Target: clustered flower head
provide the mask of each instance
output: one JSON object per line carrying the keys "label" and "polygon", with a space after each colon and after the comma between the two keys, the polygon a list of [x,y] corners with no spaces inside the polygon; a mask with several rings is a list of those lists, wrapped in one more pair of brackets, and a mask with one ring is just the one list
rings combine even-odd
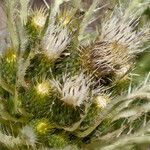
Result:
{"label": "clustered flower head", "polygon": [[142,47],[144,42],[148,41],[148,28],[144,28],[137,30],[139,31],[136,30],[139,20],[134,17],[129,16],[125,18],[125,12],[122,12],[121,8],[116,8],[116,10],[108,20],[103,23],[102,24],[101,34],[100,35],[96,41],[87,51],[89,51],[87,55],[82,58],[86,57],[88,61],[84,62],[86,67],[87,66],[92,70],[100,77],[106,76],[108,75],[119,74],[119,76],[122,76],[126,74],[128,70],[132,68],[133,66],[135,56],[139,53],[143,51]]}

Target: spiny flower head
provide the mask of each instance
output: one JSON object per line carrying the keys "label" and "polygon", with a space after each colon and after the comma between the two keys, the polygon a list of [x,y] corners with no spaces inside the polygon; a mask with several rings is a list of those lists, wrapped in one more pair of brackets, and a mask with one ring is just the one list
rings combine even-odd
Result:
{"label": "spiny flower head", "polygon": [[87,77],[82,73],[78,75],[73,77],[64,77],[63,79],[63,83],[61,83],[58,81],[54,80],[52,81],[55,88],[57,89],[61,96],[61,100],[65,103],[74,107],[78,106],[80,107],[84,102],[89,100],[90,83],[90,79],[87,78],[89,77]]}
{"label": "spiny flower head", "polygon": [[37,128],[36,128],[39,133],[44,133],[48,130],[48,126],[46,122],[40,122],[37,126]]}
{"label": "spiny flower head", "polygon": [[119,15],[115,13],[108,20],[102,24],[102,28],[100,37],[99,38],[91,47],[87,56],[89,61],[86,62],[90,63],[87,65],[91,67],[89,68],[93,70],[100,76],[103,76],[117,73],[122,76],[131,68],[134,62],[134,57],[135,59],[136,54],[143,51],[142,47],[144,42],[148,40],[148,29],[144,28],[138,31],[135,29],[137,26],[139,20],[135,18],[130,17],[124,17],[124,13],[118,8],[118,11]]}
{"label": "spiny flower head", "polygon": [[71,22],[73,17],[74,17],[75,11],[76,10],[74,10],[70,8],[71,9],[65,8],[63,10],[59,12],[57,18],[58,18],[58,22],[64,26],[65,27]]}
{"label": "spiny flower head", "polygon": [[8,48],[7,50],[6,48],[4,55],[6,58],[7,63],[11,63],[16,61],[16,51],[14,49],[10,48]]}
{"label": "spiny flower head", "polygon": [[35,146],[36,142],[37,142],[37,138],[33,130],[30,126],[26,126],[22,128],[21,131],[21,137],[25,140],[27,145]]}
{"label": "spiny flower head", "polygon": [[36,132],[41,135],[48,133],[51,128],[52,128],[48,120],[48,119],[43,118],[41,119],[34,120],[33,126]]}
{"label": "spiny flower head", "polygon": [[97,107],[101,108],[105,108],[109,102],[110,100],[110,96],[107,94],[101,94],[97,95],[95,99],[95,104],[96,102]]}
{"label": "spiny flower head", "polygon": [[48,94],[50,89],[49,84],[46,82],[41,82],[43,83],[39,83],[36,88],[37,89],[37,93],[43,95]]}
{"label": "spiny flower head", "polygon": [[46,20],[47,15],[46,10],[47,9],[42,8],[40,9],[36,9],[31,11],[31,24],[34,28],[38,29],[42,29],[44,27]]}
{"label": "spiny flower head", "polygon": [[[58,148],[58,149],[63,147],[67,147],[65,146],[68,145],[68,142],[65,136],[64,135],[54,134],[50,136],[49,139],[49,144],[54,147]],[[64,149],[65,148],[63,148],[63,149]]]}
{"label": "spiny flower head", "polygon": [[[112,49],[116,49],[118,48],[120,50],[124,48],[128,51],[129,54],[136,54],[142,51],[144,49],[140,48],[144,45],[142,44],[149,39],[149,30],[148,26],[146,26],[138,30],[136,30],[137,25],[138,26],[139,22],[139,18],[137,18],[135,14],[135,16],[125,16],[125,13],[127,10],[123,12],[121,9],[122,8],[116,8],[116,10],[114,10],[114,13],[107,21],[103,23],[102,28],[100,39],[101,40],[109,42],[113,43],[112,44]],[[120,49],[119,47],[120,45]]]}
{"label": "spiny flower head", "polygon": [[42,44],[44,52],[48,58],[48,59],[53,60],[54,60],[60,57],[61,53],[65,50],[67,46],[70,42],[71,38],[71,32],[70,34],[66,26],[64,29],[63,27],[59,25],[51,24],[48,28],[45,36],[42,42]]}

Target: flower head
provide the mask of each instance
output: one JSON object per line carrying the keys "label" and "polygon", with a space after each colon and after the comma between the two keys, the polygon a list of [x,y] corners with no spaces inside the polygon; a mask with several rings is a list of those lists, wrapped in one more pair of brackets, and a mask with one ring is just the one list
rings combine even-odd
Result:
{"label": "flower head", "polygon": [[8,48],[7,50],[6,48],[4,55],[6,58],[7,63],[12,63],[16,61],[16,54],[15,50],[11,49],[13,48]]}
{"label": "flower head", "polygon": [[89,52],[87,56],[89,61],[86,62],[90,63],[87,65],[90,66],[90,69],[94,70],[98,75],[103,76],[117,73],[122,76],[132,67],[136,54],[143,51],[142,47],[144,42],[148,40],[148,30],[144,28],[138,31],[135,29],[137,26],[139,20],[135,18],[130,17],[124,17],[124,13],[118,8],[118,13],[114,13],[107,21],[102,24],[102,28],[100,37],[99,38],[93,45],[90,49],[89,47]]}
{"label": "flower head", "polygon": [[48,119],[44,118],[35,120],[34,119],[33,126],[35,130],[38,134],[43,135],[47,133],[53,128]]}
{"label": "flower head", "polygon": [[62,26],[51,24],[48,28],[48,29],[44,38],[42,42],[43,49],[46,54],[46,55],[50,60],[54,60],[60,57],[61,53],[65,50],[71,39],[70,33],[68,31],[67,27],[63,28]]}
{"label": "flower head", "polygon": [[45,122],[40,122],[37,126],[37,128],[36,128],[39,133],[45,133],[48,129],[48,124]]}
{"label": "flower head", "polygon": [[68,77],[63,79],[63,83],[62,84],[58,81],[54,80],[52,81],[55,88],[57,89],[61,96],[61,100],[65,103],[69,105],[71,105],[75,107],[78,106],[82,105],[84,102],[89,100],[90,81],[82,72],[81,74],[73,77],[68,78],[70,77]]}
{"label": "flower head", "polygon": [[37,29],[43,29],[44,25],[45,25],[46,21],[47,14],[45,9],[43,8],[39,9],[36,9],[31,11],[31,22],[32,26],[36,28]]}
{"label": "flower head", "polygon": [[100,94],[102,95],[98,95],[95,99],[95,102],[97,106],[97,107],[101,108],[105,108],[110,100],[109,97],[109,95],[104,94]]}
{"label": "flower head", "polygon": [[39,83],[36,88],[37,88],[37,93],[43,95],[48,94],[50,89],[49,84],[45,82],[41,83]]}

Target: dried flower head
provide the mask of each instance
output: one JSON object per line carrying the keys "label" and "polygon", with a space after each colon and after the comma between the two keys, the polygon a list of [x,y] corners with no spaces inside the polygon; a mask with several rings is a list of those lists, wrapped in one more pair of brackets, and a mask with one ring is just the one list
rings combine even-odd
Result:
{"label": "dried flower head", "polygon": [[64,76],[63,81],[62,85],[59,81],[53,80],[52,83],[57,90],[60,94],[61,96],[61,100],[65,103],[69,105],[70,105],[74,106],[72,107],[81,106],[84,102],[89,100],[90,81],[90,79],[86,77],[83,73],[82,73],[78,75],[73,77],[65,77]]}
{"label": "dried flower head", "polygon": [[61,53],[65,50],[71,39],[71,35],[68,30],[67,27],[63,28],[62,26],[51,24],[48,28],[48,29],[44,38],[42,42],[43,49],[46,55],[50,60],[54,60],[60,57]]}
{"label": "dried flower head", "polygon": [[132,66],[134,61],[133,61],[137,53],[141,52],[145,49],[142,49],[143,43],[148,40],[148,29],[144,28],[137,31],[136,28],[139,21],[137,18],[133,18],[129,16],[124,18],[124,14],[118,7],[116,13],[114,12],[111,17],[107,21],[102,24],[102,28],[100,37],[99,38],[93,45],[90,49],[89,47],[89,52],[87,56],[86,55],[88,64],[85,61],[85,65],[89,66],[89,68],[95,71],[99,76],[103,76],[117,73],[119,76],[123,76]]}

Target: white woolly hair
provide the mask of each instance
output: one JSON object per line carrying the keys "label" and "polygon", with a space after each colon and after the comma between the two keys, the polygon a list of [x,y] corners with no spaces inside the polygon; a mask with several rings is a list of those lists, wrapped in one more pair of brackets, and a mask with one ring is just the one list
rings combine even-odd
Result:
{"label": "white woolly hair", "polygon": [[34,147],[37,141],[37,138],[32,128],[33,127],[27,126],[26,126],[22,128],[20,132],[22,134],[20,135],[22,138],[24,142],[25,140],[25,142],[29,147],[29,145]]}
{"label": "white woolly hair", "polygon": [[123,68],[125,68],[122,70],[128,70],[129,68],[132,63],[131,59],[132,60],[136,54],[144,51],[144,49],[142,49],[143,43],[147,41],[149,37],[148,38],[149,29],[147,28],[146,27],[137,31],[134,29],[138,26],[139,18],[128,16],[128,18],[120,8],[116,8],[114,12],[110,18],[105,22],[102,25],[101,35],[99,39],[99,40],[90,51],[90,53],[93,65],[96,70],[100,69],[100,71],[107,72],[108,73],[115,70],[119,70]]}
{"label": "white woolly hair", "polygon": [[50,82],[53,84],[53,85],[57,90],[60,94],[61,96],[61,100],[65,102],[63,103],[69,104],[67,105],[72,105],[73,107],[80,106],[85,102],[87,101],[88,103],[89,99],[89,93],[91,82],[89,78],[87,77],[82,73],[78,75],[73,77],[68,77],[64,76],[63,79],[63,83],[59,83],[61,82],[54,80]]}
{"label": "white woolly hair", "polygon": [[71,32],[70,34],[67,27],[63,28],[63,27],[59,25],[51,24],[48,28],[46,33],[43,39],[42,43],[43,49],[46,53],[49,59],[57,59],[66,48],[69,43],[70,43],[71,39]]}

